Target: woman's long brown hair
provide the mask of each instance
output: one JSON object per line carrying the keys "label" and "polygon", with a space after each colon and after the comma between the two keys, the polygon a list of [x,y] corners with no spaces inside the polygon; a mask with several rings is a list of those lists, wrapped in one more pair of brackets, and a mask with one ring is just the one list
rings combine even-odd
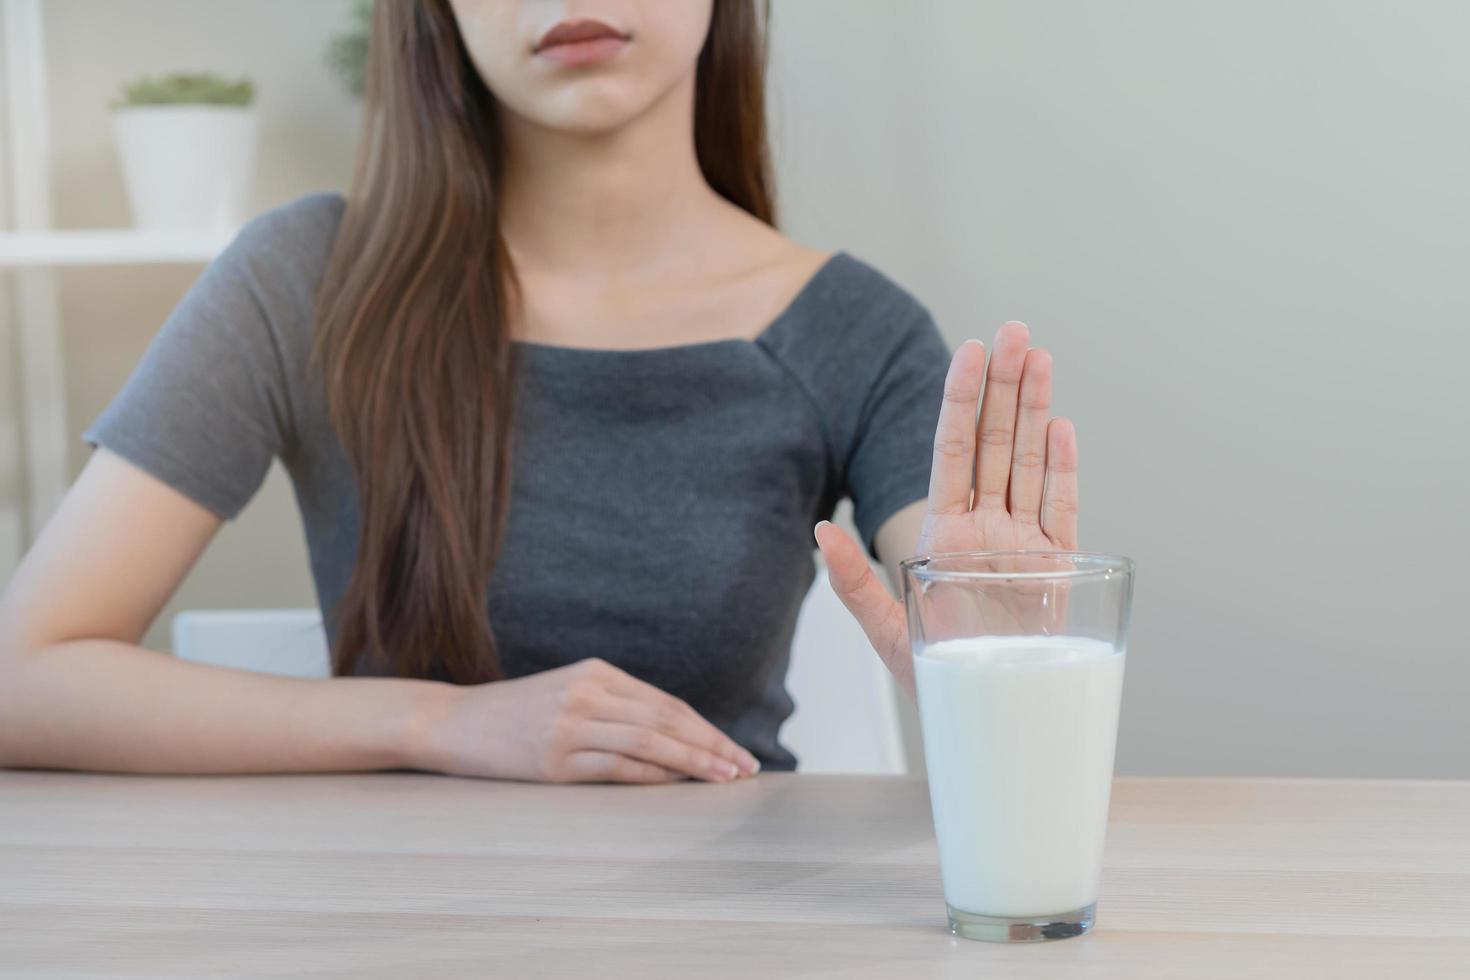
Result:
{"label": "woman's long brown hair", "polygon": [[[487,609],[487,588],[509,510],[514,363],[509,327],[516,280],[498,224],[498,195],[504,155],[496,103],[469,58],[447,0],[376,0],[366,82],[364,128],[345,212],[317,296],[314,362],[321,370],[331,420],[354,471],[359,498],[357,559],[349,584],[335,610],[334,671],[353,673],[364,659],[393,674],[479,684],[503,676]],[[765,222],[775,221],[764,117],[764,24],[753,0],[715,0],[710,28],[697,65],[694,129],[697,158],[706,179],[716,192]]]}

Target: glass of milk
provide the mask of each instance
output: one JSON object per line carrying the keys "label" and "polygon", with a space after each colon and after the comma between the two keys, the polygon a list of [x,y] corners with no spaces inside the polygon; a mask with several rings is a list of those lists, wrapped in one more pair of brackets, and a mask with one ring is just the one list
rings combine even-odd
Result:
{"label": "glass of milk", "polygon": [[1095,916],[1112,775],[1134,566],[1128,558],[1080,553],[988,552],[916,557],[903,563],[903,586],[943,885],[952,933],[966,938],[1010,942],[1029,942],[1078,936],[1091,928]]}

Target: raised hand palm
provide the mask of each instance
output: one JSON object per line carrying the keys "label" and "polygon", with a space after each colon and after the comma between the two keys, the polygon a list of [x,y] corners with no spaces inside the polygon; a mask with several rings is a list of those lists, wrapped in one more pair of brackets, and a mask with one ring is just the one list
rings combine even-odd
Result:
{"label": "raised hand palm", "polygon": [[[1044,349],[1028,349],[1029,333],[1023,324],[1007,323],[999,331],[987,373],[983,344],[967,341],[954,355],[945,384],[944,400],[936,429],[928,504],[916,545],[918,555],[968,551],[1073,550],[1077,548],[1077,457],[1075,433],[1069,420],[1050,417],[1051,358]],[[833,524],[819,525],[817,536],[838,595],[861,624],[874,647],[902,686],[912,692],[912,669],[903,609],[873,574],[859,545]]]}
{"label": "raised hand palm", "polygon": [[969,551],[1020,551],[1071,550],[1067,545],[1049,535],[1038,522],[1019,521],[1008,510],[997,508],[971,511],[961,515],[926,514],[916,549],[916,554],[934,554]]}

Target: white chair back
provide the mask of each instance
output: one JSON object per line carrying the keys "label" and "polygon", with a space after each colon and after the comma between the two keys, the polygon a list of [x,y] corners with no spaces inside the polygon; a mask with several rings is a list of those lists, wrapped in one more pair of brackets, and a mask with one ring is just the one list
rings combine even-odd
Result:
{"label": "white chair back", "polygon": [[227,610],[189,611],[178,614],[172,624],[173,653],[182,659],[213,665],[297,677],[318,678],[330,675],[327,641],[319,611],[312,609],[284,609],[280,610]]}
{"label": "white chair back", "polygon": [[[858,626],[832,592],[824,569],[820,571],[799,615],[787,684],[797,709],[782,729],[782,740],[797,755],[802,772],[833,773],[901,773],[906,771],[894,686]],[[173,621],[173,653],[180,658],[201,663],[297,677],[324,677],[330,675],[327,643],[319,612],[313,609],[190,611],[178,614]]]}
{"label": "white chair back", "polygon": [[786,686],[797,708],[782,728],[782,741],[796,754],[800,771],[819,773],[904,774],[907,770],[895,685],[889,673],[868,642],[862,630],[831,589],[825,567],[819,562],[816,579],[804,602],[796,630]]}

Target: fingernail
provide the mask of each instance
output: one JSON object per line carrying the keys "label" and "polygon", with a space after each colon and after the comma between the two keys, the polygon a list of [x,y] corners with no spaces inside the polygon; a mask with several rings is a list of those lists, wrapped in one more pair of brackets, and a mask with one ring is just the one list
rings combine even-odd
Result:
{"label": "fingernail", "polygon": [[817,535],[821,528],[831,523],[830,521],[826,520],[820,521],[814,526],[813,531],[814,540],[817,540]]}
{"label": "fingernail", "polygon": [[725,780],[731,780],[735,778],[739,775],[739,771],[735,765],[725,760],[716,760],[712,767],[713,771],[721,778]]}
{"label": "fingernail", "polygon": [[747,752],[742,755],[743,768],[746,774],[753,775],[760,770],[760,763],[755,757]]}

